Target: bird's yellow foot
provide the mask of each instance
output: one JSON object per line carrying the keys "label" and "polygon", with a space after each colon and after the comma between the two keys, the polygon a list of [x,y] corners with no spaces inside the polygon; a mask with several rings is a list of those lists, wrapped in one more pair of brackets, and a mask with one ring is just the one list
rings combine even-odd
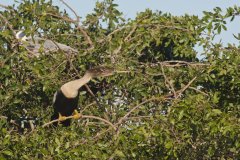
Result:
{"label": "bird's yellow foot", "polygon": [[66,116],[62,116],[59,112],[59,115],[58,120],[60,121],[62,121],[66,120],[67,117]]}
{"label": "bird's yellow foot", "polygon": [[73,118],[76,119],[77,119],[81,118],[81,114],[77,112],[79,111],[75,110],[74,111]]}

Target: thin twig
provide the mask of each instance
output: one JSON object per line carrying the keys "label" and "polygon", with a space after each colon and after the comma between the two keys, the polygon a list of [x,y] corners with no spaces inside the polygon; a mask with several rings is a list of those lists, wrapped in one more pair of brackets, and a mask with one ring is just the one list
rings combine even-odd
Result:
{"label": "thin twig", "polygon": [[116,61],[116,57],[117,57],[119,52],[120,52],[122,48],[122,44],[120,44],[120,46],[113,51],[111,57],[111,62],[114,64]]}
{"label": "thin twig", "polygon": [[14,8],[13,10],[11,6],[7,6],[2,4],[0,4],[0,7],[5,9],[8,10],[14,11]]}
{"label": "thin twig", "polygon": [[8,117],[4,116],[0,116],[0,119],[8,119]]}
{"label": "thin twig", "polygon": [[94,99],[96,102],[96,104],[100,107],[98,108],[103,108],[101,104],[99,102],[97,98],[87,84],[83,85],[85,86],[87,90]]}
{"label": "thin twig", "polygon": [[1,7],[5,9],[8,9],[9,7],[10,6],[6,6],[2,4],[0,4],[0,8]]}
{"label": "thin twig", "polygon": [[202,94],[206,96],[210,96],[208,94],[198,89],[193,87],[189,87],[189,89],[191,89]]}
{"label": "thin twig", "polygon": [[[60,15],[58,15],[51,13],[44,13],[47,15],[51,15],[49,16],[55,17],[61,19],[62,19],[67,22],[75,23],[79,21],[75,20],[74,20],[68,17]],[[43,13],[42,16],[44,16]]]}
{"label": "thin twig", "polygon": [[82,115],[82,118],[95,119],[99,120],[103,122],[104,122],[109,125],[115,130],[116,130],[115,126],[109,121],[107,121],[107,120],[96,116],[86,115]]}
{"label": "thin twig", "polygon": [[178,91],[177,92],[177,98],[188,88],[189,88],[190,85],[194,82],[197,77],[196,75],[190,82],[189,80],[189,83],[183,87],[183,88]]}
{"label": "thin twig", "polygon": [[73,12],[77,19],[77,22],[80,22],[80,19],[75,10],[63,0],[60,0],[63,4]]}
{"label": "thin twig", "polygon": [[129,33],[124,40],[125,42],[129,40],[129,39],[135,31],[137,27],[137,25],[135,25],[131,31]]}
{"label": "thin twig", "polygon": [[9,22],[6,17],[4,17],[0,12],[0,18],[2,18],[7,25],[14,35],[15,37],[16,33],[13,28],[13,27]]}
{"label": "thin twig", "polygon": [[80,113],[82,114],[87,108],[95,104],[96,104],[96,102],[92,102],[94,103],[91,103],[83,108],[84,109],[81,109]]}
{"label": "thin twig", "polygon": [[180,61],[174,60],[176,61],[168,61],[158,62],[161,64],[165,66],[177,67],[182,66],[208,66],[211,64],[207,63],[202,63],[194,62]]}
{"label": "thin twig", "polygon": [[[162,72],[162,74],[165,80],[165,83],[166,87],[170,88],[169,89],[174,95],[175,99],[177,96],[176,91],[175,90],[171,82],[172,81],[169,81],[167,76],[166,75],[163,67],[162,64],[160,64]],[[171,87],[167,87],[169,86]]]}
{"label": "thin twig", "polygon": [[126,114],[121,118],[120,118],[116,124],[114,125],[117,126],[120,124],[122,124],[123,121],[126,120],[129,115],[137,109],[144,104],[152,101],[157,100],[159,101],[164,99],[165,98],[157,97],[159,98],[155,97],[153,97],[151,98],[146,100],[142,102],[134,107]]}
{"label": "thin twig", "polygon": [[[181,30],[187,32],[192,32],[192,31],[185,28],[174,26],[176,25],[169,26],[171,25],[162,25],[158,23],[153,23],[149,24],[138,24],[137,27],[149,27],[156,26],[162,28],[174,29]],[[124,26],[116,29],[109,34],[108,37],[110,37],[114,34],[124,29],[128,28],[135,27],[135,25],[133,26],[128,25],[130,26]]]}
{"label": "thin twig", "polygon": [[117,70],[113,72],[118,73],[131,73],[131,71],[119,71],[121,70],[117,71]]}
{"label": "thin twig", "polygon": [[[13,28],[13,27],[7,19],[8,18],[4,17],[0,12],[0,18],[2,18],[5,22],[10,30],[11,30],[14,35],[16,41],[17,39],[18,43],[19,41],[16,37],[16,33],[14,29]],[[23,45],[23,46],[28,52],[34,56],[35,56],[35,53],[28,49],[27,47]],[[16,53],[15,51],[14,54]]]}
{"label": "thin twig", "polygon": [[[75,24],[77,25],[77,29],[79,29],[82,33],[85,39],[86,39],[90,46],[89,50],[93,49],[94,47],[93,43],[91,39],[87,33],[80,25],[80,18],[77,14],[75,10],[63,0],[60,0],[63,4],[73,12],[76,17],[76,21],[75,19],[76,23]],[[72,21],[74,21],[73,19]]]}
{"label": "thin twig", "polygon": [[160,61],[162,62],[152,63],[144,63],[140,62],[140,64],[146,66],[146,65],[150,67],[159,67],[157,66],[161,65],[165,67],[178,67],[187,66],[191,67],[204,66],[210,66],[210,63],[202,62],[195,62],[179,61]]}
{"label": "thin twig", "polygon": [[[19,126],[16,122],[16,121],[11,119],[9,122],[14,125],[19,127]],[[4,116],[0,116],[0,119],[6,119],[7,121],[8,117]]]}

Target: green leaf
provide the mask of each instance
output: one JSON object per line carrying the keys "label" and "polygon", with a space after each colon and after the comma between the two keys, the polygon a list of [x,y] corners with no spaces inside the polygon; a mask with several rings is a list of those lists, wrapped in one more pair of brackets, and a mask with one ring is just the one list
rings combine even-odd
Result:
{"label": "green leaf", "polygon": [[178,117],[178,120],[181,120],[184,115],[184,110],[181,110]]}
{"label": "green leaf", "polygon": [[219,115],[220,114],[222,114],[222,112],[218,109],[213,109],[212,112]]}
{"label": "green leaf", "polygon": [[227,27],[224,25],[222,25],[222,28],[226,31],[227,31]]}
{"label": "green leaf", "polygon": [[221,32],[221,30],[222,28],[220,24],[218,28],[217,29],[219,35]]}
{"label": "green leaf", "polygon": [[219,102],[219,95],[218,97],[219,93],[217,92],[215,92],[213,98],[213,103],[215,103],[215,104]]}
{"label": "green leaf", "polygon": [[165,148],[169,149],[173,147],[173,145],[172,141],[168,141],[165,145]]}
{"label": "green leaf", "polygon": [[115,154],[121,158],[125,158],[125,156],[123,152],[119,150],[117,150],[116,149]]}
{"label": "green leaf", "polygon": [[8,150],[4,150],[3,152],[2,150],[2,154],[4,154],[8,156],[13,157],[14,155],[12,151]]}

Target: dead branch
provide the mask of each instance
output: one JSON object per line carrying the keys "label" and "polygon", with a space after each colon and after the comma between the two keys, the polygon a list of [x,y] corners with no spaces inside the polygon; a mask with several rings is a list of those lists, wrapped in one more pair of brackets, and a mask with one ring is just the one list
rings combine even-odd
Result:
{"label": "dead branch", "polygon": [[80,18],[77,14],[75,10],[63,0],[60,0],[63,4],[73,12],[76,17],[78,23],[79,21],[80,23]]}
{"label": "dead branch", "polygon": [[1,7],[5,9],[8,9],[9,7],[2,4],[0,4],[0,8]]}
{"label": "dead branch", "polygon": [[197,77],[196,76],[190,81],[189,82],[189,83],[183,87],[183,88],[178,91],[177,92],[177,99],[188,87],[189,89],[190,85],[194,82]]}
{"label": "dead branch", "polygon": [[14,8],[13,10],[11,6],[7,6],[2,4],[0,4],[0,7],[6,9],[7,10],[14,11]]}
{"label": "dead branch", "polygon": [[175,98],[177,97],[176,91],[175,90],[171,81],[169,81],[167,76],[166,75],[163,67],[162,64],[160,64],[162,72],[162,74],[164,78],[165,82],[165,86],[168,87],[169,90],[173,93]]}
{"label": "dead branch", "polygon": [[113,51],[111,57],[110,56],[111,60],[111,61],[113,64],[117,61],[116,58],[117,57],[119,52],[120,52],[122,48],[122,43],[120,46]]}
{"label": "dead branch", "polygon": [[165,99],[166,98],[160,97],[153,97],[151,98],[146,100],[142,102],[134,107],[126,114],[121,118],[120,118],[116,124],[113,126],[117,126],[121,124],[122,124],[122,122],[126,120],[132,112],[133,112],[137,109],[144,104],[145,104],[152,101],[157,101],[155,100],[160,101],[161,101]]}
{"label": "dead branch", "polygon": [[[52,13],[46,13],[46,15],[47,15],[61,19],[62,19],[67,22],[75,23],[79,21],[75,20],[74,20],[68,17],[54,14]],[[42,13],[42,15],[43,15],[43,14]]]}
{"label": "dead branch", "polygon": [[124,40],[125,42],[128,41],[129,41],[129,39],[135,31],[137,29],[137,25],[135,25],[129,33]]}
{"label": "dead branch", "polygon": [[168,67],[173,67],[188,66],[208,66],[211,64],[207,63],[192,62],[183,61],[179,61],[173,60],[175,61],[168,61],[158,62],[161,64]]}
{"label": "dead branch", "polygon": [[[138,27],[158,27],[164,29],[164,28],[171,29],[175,29],[180,30],[186,32],[192,32],[192,31],[185,28],[179,27],[177,27],[173,25],[172,26],[168,25],[162,25],[158,23],[152,23],[150,24],[137,24],[137,28]],[[136,26],[132,26],[128,25],[130,26],[125,26],[118,28],[111,32],[108,36],[109,37],[118,32],[124,29],[131,28],[133,27],[134,29]]]}
{"label": "dead branch", "polygon": [[198,89],[193,87],[189,87],[189,89],[191,89],[202,94],[206,96],[210,96],[208,94]]}
{"label": "dead branch", "polygon": [[80,33],[81,31],[84,37],[87,41],[90,46],[89,50],[93,49],[94,47],[93,43],[91,39],[87,33],[80,25],[80,18],[77,14],[75,10],[63,0],[60,0],[65,6],[71,10],[76,17],[76,20],[73,20],[72,18],[73,23],[75,21],[76,26],[77,24],[77,29],[80,30]]}

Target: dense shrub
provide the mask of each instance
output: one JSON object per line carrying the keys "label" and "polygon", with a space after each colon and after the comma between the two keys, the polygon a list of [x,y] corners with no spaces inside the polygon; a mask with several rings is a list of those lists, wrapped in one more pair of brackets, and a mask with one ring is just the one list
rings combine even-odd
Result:
{"label": "dense shrub", "polygon": [[[24,0],[18,6],[6,7],[0,13],[0,72],[0,116],[0,159],[163,159],[238,159],[240,146],[240,128],[239,124],[240,98],[240,77],[239,69],[240,65],[239,46],[230,43],[227,48],[213,42],[215,35],[220,34],[222,30],[226,30],[225,24],[227,19],[233,19],[240,14],[240,8],[236,6],[228,8],[226,14],[217,7],[211,12],[204,12],[203,18],[188,15],[178,16],[147,10],[138,14],[134,20],[125,20],[112,0],[97,2],[93,13],[86,16],[86,20],[80,23],[78,17],[72,19],[66,11],[62,11],[50,1],[38,0],[29,1]],[[81,88],[79,105],[81,113],[89,116],[73,122],[70,128],[48,126],[43,129],[42,125],[50,121],[52,111],[52,98],[55,92],[63,83],[81,77],[88,68],[101,65],[114,67],[116,72],[113,76],[94,80],[87,84],[94,94],[94,98],[85,87]],[[24,47],[23,42],[15,38],[16,30],[25,29],[26,34],[34,39],[34,35],[68,45],[78,50],[77,54],[67,53],[60,50],[46,54],[43,49],[40,56],[36,56]],[[31,117],[35,116],[39,118],[37,126],[34,130],[28,129],[21,131],[10,119],[17,121],[24,114]],[[113,124],[116,130],[103,121],[91,118],[91,116],[100,117]],[[198,44],[204,51],[201,59],[195,48]],[[234,36],[239,40],[239,36]]]}

